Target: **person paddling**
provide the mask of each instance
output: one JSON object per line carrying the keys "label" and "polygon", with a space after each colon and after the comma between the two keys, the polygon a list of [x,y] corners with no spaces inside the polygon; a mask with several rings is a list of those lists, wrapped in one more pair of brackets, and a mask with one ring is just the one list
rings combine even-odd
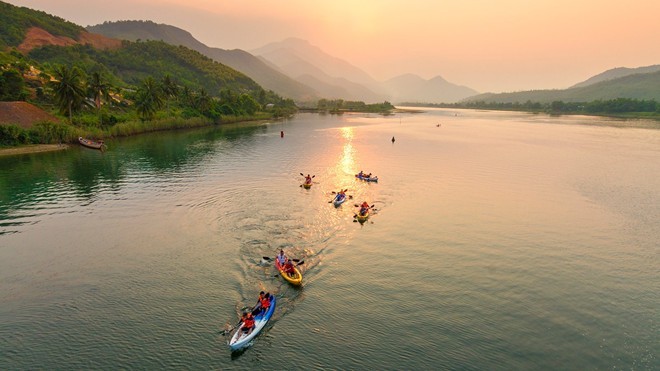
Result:
{"label": "person paddling", "polygon": [[241,330],[246,334],[247,334],[253,329],[255,325],[255,321],[253,316],[251,312],[247,312],[249,313],[244,313],[242,319],[243,325]]}
{"label": "person paddling", "polygon": [[305,176],[305,184],[311,184],[312,182],[312,176],[311,178],[310,174],[307,174],[306,178]]}
{"label": "person paddling", "polygon": [[268,293],[264,293],[264,291],[261,291],[256,305],[254,309],[252,311],[253,316],[255,316],[260,314],[267,313],[266,312],[270,306],[270,294]]}
{"label": "person paddling", "polygon": [[295,268],[291,260],[288,260],[285,265],[283,269],[286,274],[290,277],[294,277],[296,273],[295,270]]}
{"label": "person paddling", "polygon": [[365,202],[364,201],[360,207],[360,211],[359,212],[360,216],[365,216],[368,211],[370,207],[366,201]]}

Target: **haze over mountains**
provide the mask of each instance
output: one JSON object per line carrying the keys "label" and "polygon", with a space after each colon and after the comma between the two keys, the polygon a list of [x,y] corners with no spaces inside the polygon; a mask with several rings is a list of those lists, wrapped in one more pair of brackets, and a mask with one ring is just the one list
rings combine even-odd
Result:
{"label": "haze over mountains", "polygon": [[430,103],[451,103],[478,93],[469,88],[453,84],[439,77],[428,80],[409,74],[383,82],[376,81],[366,72],[344,60],[327,54],[317,47],[302,39],[292,38],[266,45],[249,53],[240,49],[230,50],[209,47],[198,41],[188,32],[173,26],[158,24],[148,21],[118,21],[87,27],[89,31],[110,37],[134,41],[139,40],[161,40],[174,45],[182,45],[190,48],[248,75],[265,88],[287,97],[300,101],[308,101],[320,98],[364,101],[368,103],[379,102],[386,100],[394,102],[410,101]]}

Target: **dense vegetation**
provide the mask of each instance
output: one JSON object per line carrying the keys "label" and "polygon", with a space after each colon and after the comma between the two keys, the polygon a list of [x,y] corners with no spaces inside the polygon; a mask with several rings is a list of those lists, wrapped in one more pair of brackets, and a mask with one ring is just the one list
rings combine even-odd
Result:
{"label": "dense vegetation", "polygon": [[263,119],[291,114],[296,110],[294,103],[260,87],[246,76],[190,50],[157,42],[126,43],[124,49],[112,51],[100,51],[87,46],[56,47],[50,46],[34,50],[27,57],[17,52],[0,52],[0,101],[25,100],[60,115],[66,123],[44,123],[27,131],[15,125],[5,126],[0,129],[0,145],[75,141],[78,136],[102,137],[128,135],[150,131],[253,119]]}
{"label": "dense vegetation", "polygon": [[217,63],[197,52],[181,46],[177,47],[158,41],[139,42],[135,43],[125,41],[122,48],[115,50],[99,50],[87,45],[77,45],[70,47],[47,46],[33,50],[29,53],[29,57],[41,63],[58,64],[70,64],[73,60],[75,65],[84,70],[103,70],[107,73],[116,76],[117,80],[129,84],[135,84],[147,77],[161,78],[168,74],[177,77],[181,85],[191,87],[201,87],[211,92],[216,92],[225,88],[240,91],[252,91],[261,89],[253,80],[241,73],[224,65]]}
{"label": "dense vegetation", "polygon": [[346,112],[361,112],[384,113],[389,112],[396,108],[391,103],[386,101],[382,103],[371,104],[367,104],[361,101],[347,101],[340,99],[333,100],[321,99],[317,103],[316,110],[333,113]]}
{"label": "dense vegetation", "polygon": [[39,27],[54,35],[60,36],[64,36],[76,39],[80,33],[84,28],[60,18],[48,14],[44,12],[30,9],[23,7],[17,7],[4,2],[0,2],[0,49],[7,47],[14,47],[20,45],[25,38],[27,30],[31,27]]}

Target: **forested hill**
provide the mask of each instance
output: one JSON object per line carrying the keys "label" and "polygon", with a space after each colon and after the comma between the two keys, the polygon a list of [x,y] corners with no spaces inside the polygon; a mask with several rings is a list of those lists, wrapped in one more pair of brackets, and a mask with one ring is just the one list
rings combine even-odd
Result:
{"label": "forested hill", "polygon": [[32,59],[41,63],[60,64],[66,65],[71,61],[75,61],[75,65],[86,71],[102,71],[106,74],[115,76],[119,81],[129,85],[136,85],[142,80],[150,76],[158,79],[168,75],[173,76],[179,85],[196,90],[203,87],[211,96],[218,96],[222,90],[228,89],[238,92],[254,92],[262,89],[259,85],[247,76],[225,65],[215,62],[195,51],[181,46],[177,47],[158,41],[135,42],[127,42],[120,48],[112,50],[100,50],[87,45],[79,45],[68,47],[48,46],[32,50],[28,55]]}
{"label": "forested hill", "polygon": [[141,80],[150,77],[159,79],[167,75],[173,76],[178,84],[193,90],[205,89],[210,96],[219,96],[222,90],[232,90],[238,93],[251,93],[255,95],[264,89],[253,80],[235,69],[214,61],[198,52],[182,46],[174,46],[161,42],[125,42],[88,32],[85,28],[44,12],[0,2],[0,41],[0,50],[6,50],[15,46],[35,62],[44,65],[74,65],[87,72],[92,71],[103,72],[116,87],[128,87],[137,85]]}
{"label": "forested hill", "polygon": [[631,75],[635,74],[650,73],[660,71],[660,65],[654,65],[648,66],[635,68],[631,68],[621,67],[608,70],[592,77],[584,81],[574,85],[571,88],[583,87],[600,82],[614,79]]}
{"label": "forested hill", "polygon": [[23,7],[18,7],[4,2],[0,2],[0,48],[13,47],[18,47],[24,40],[29,29],[33,27],[38,27],[48,32],[53,35],[68,37],[72,39],[77,39],[80,33],[86,30],[82,27],[61,18],[47,14],[47,13]]}
{"label": "forested hill", "polygon": [[496,94],[490,93],[477,95],[464,100],[464,102],[474,102],[481,101],[489,103],[524,103],[528,101],[543,103],[550,103],[554,101],[575,102],[588,102],[598,100],[608,100],[620,98],[625,98],[643,100],[653,100],[660,101],[660,71],[650,73],[635,74],[599,82],[585,86],[559,90],[538,90]]}
{"label": "forested hill", "polygon": [[159,40],[175,46],[182,45],[198,52],[214,60],[231,67],[249,76],[262,86],[279,94],[300,101],[318,100],[318,93],[313,89],[291,78],[269,66],[260,59],[245,51],[239,49],[229,50],[207,46],[196,39],[188,32],[179,28],[169,25],[159,24],[149,21],[119,21],[117,22],[106,22],[102,24],[86,27],[89,31],[109,37],[130,41],[145,40]]}

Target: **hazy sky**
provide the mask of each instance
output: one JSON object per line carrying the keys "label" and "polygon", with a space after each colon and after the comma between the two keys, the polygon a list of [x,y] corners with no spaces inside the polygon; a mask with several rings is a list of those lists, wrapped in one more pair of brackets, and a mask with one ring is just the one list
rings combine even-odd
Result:
{"label": "hazy sky", "polygon": [[406,73],[414,73],[426,79],[439,75],[453,83],[468,86],[481,92],[494,92],[567,87],[608,69],[616,67],[635,67],[660,64],[660,0],[323,0],[114,0],[106,1],[84,0],[3,0],[13,4],[44,11],[84,26],[119,20],[147,20],[172,25],[188,31],[197,39],[211,47],[249,50],[290,37],[306,39],[326,52],[362,68],[379,81]]}

